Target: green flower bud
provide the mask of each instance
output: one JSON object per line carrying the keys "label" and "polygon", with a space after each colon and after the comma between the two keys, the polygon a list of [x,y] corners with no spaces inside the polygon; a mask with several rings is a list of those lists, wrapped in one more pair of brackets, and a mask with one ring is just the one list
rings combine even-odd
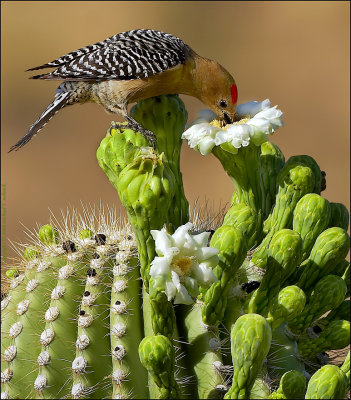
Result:
{"label": "green flower bud", "polygon": [[92,239],[94,237],[94,233],[92,231],[88,229],[83,229],[85,230],[80,231],[79,236],[80,239]]}
{"label": "green flower bud", "polygon": [[350,349],[349,351],[344,361],[344,362],[340,368],[345,374],[347,379],[347,387],[351,386],[350,385]]}
{"label": "green flower bud", "polygon": [[346,292],[346,284],[340,277],[333,275],[327,275],[318,282],[315,287],[314,290],[310,296],[309,301],[301,314],[289,323],[289,328],[295,333],[301,333],[328,310],[335,308],[344,300]]}
{"label": "green flower bud", "polygon": [[311,251],[309,258],[303,262],[297,272],[299,278],[296,284],[306,292],[309,292],[320,278],[333,272],[336,267],[341,261],[345,259],[350,247],[350,239],[347,233],[343,229],[336,227],[325,230],[319,235]]}
{"label": "green flower bud", "polygon": [[330,206],[328,201],[319,195],[311,193],[302,197],[297,204],[294,211],[293,226],[293,230],[299,233],[303,242],[302,260],[304,260],[308,257],[315,242],[318,236],[327,228],[330,216]]}
{"label": "green flower bud", "polygon": [[175,352],[171,341],[166,337],[162,335],[158,335],[154,336],[146,336],[141,342],[139,346],[139,356],[142,364],[148,371],[156,384],[162,391],[163,396],[159,398],[177,399],[179,395],[178,387],[174,377],[175,363]]}
{"label": "green flower bud", "polygon": [[301,339],[298,344],[298,349],[299,353],[302,357],[309,358],[318,353],[329,350],[333,350],[342,349],[349,345],[350,341],[350,322],[343,320],[335,320],[330,323],[320,334],[318,338],[305,339]]}
{"label": "green flower bud", "polygon": [[[315,160],[310,156],[306,155],[297,155],[290,157],[286,163],[286,165],[288,165],[292,163],[299,163],[300,165],[304,165],[308,167],[313,171],[314,179],[314,186],[312,191],[315,193],[320,194],[321,191],[324,190],[322,187],[323,176],[319,166]],[[325,183],[324,181],[324,185],[325,187]]]}
{"label": "green flower bud", "polygon": [[254,209],[247,205],[242,203],[233,204],[233,205],[227,212],[225,216],[223,221],[223,225],[229,225],[239,230],[243,235],[247,244],[247,248],[250,249],[254,246],[257,240],[257,213]]}
{"label": "green flower bud", "polygon": [[280,291],[277,297],[273,302],[270,308],[267,320],[271,325],[273,331],[280,325],[284,322],[293,320],[295,318],[302,312],[305,306],[306,300],[305,294],[301,289],[296,286],[287,286]]}
{"label": "green flower bud", "polygon": [[326,365],[321,367],[317,372],[313,374],[308,384],[307,391],[304,399],[344,399],[348,389],[347,384],[347,380],[345,374],[341,369],[334,365]]}
{"label": "green flower bud", "polygon": [[150,281],[149,296],[150,294],[151,316],[151,320],[154,334],[156,335],[160,334],[165,336],[171,338],[174,332],[175,327],[176,323],[175,319],[175,315],[172,303],[168,300],[166,295],[164,291],[165,287],[165,281],[160,277],[155,278],[151,278]]}
{"label": "green flower bud", "polygon": [[298,201],[306,194],[312,192],[314,181],[313,173],[311,169],[295,162],[293,163],[286,164],[280,172],[277,179],[278,191],[276,198],[276,202],[272,212],[271,220],[270,227],[271,225],[270,231],[253,253],[251,261],[255,265],[261,268],[266,268],[267,255],[269,244],[272,238],[277,231],[284,228],[290,228],[293,220],[293,212]]}
{"label": "green flower bud", "polygon": [[39,254],[38,249],[34,246],[28,246],[25,250],[23,254],[25,260],[29,261],[35,259]]}
{"label": "green flower bud", "polygon": [[269,245],[267,261],[267,269],[260,286],[253,294],[249,301],[247,311],[253,313],[253,312],[266,315],[269,307],[274,298],[278,293],[281,286],[291,274],[293,274],[301,258],[302,242],[299,234],[298,233],[288,229],[282,229],[274,235]]}
{"label": "green flower bud", "polygon": [[7,278],[12,279],[17,277],[18,275],[19,277],[19,271],[17,269],[13,268],[12,269],[8,269],[5,274]]}
{"label": "green flower bud", "polygon": [[238,318],[231,331],[231,349],[234,371],[232,386],[225,396],[225,399],[248,399],[252,387],[258,373],[261,369],[265,358],[269,350],[271,343],[271,329],[265,318],[257,314],[247,314]]}
{"label": "green flower bud", "polygon": [[41,227],[38,233],[38,237],[41,242],[46,245],[51,245],[58,244],[59,240],[59,233],[57,229],[51,225],[48,224]]}
{"label": "green flower bud", "polygon": [[349,224],[349,213],[344,204],[331,202],[330,205],[331,209],[331,213],[329,223],[329,227],[339,227],[347,231]]}
{"label": "green flower bud", "polygon": [[237,271],[245,259],[247,250],[247,245],[240,231],[232,226],[226,225],[222,225],[213,235],[210,242],[210,246],[218,249],[220,253],[218,254],[219,262],[213,271],[219,281],[213,283],[205,295],[202,311],[202,318],[204,323],[208,325],[217,325],[223,319],[227,303],[228,292],[232,284]]}
{"label": "green flower bud", "polygon": [[306,392],[307,385],[305,376],[300,372],[295,370],[291,370],[291,371],[284,373],[281,378],[279,387],[277,391],[272,393],[269,398],[272,399],[303,399]]}

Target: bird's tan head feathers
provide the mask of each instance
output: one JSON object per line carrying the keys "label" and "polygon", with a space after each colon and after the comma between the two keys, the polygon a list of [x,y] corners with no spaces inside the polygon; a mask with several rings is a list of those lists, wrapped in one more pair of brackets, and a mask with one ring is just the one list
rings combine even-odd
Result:
{"label": "bird's tan head feathers", "polygon": [[218,115],[219,119],[223,120],[227,123],[233,122],[236,111],[237,99],[238,95],[237,88],[235,81],[228,71],[223,68],[220,64],[212,60],[202,58],[201,60],[197,60],[197,67],[201,81],[199,84],[199,99]]}

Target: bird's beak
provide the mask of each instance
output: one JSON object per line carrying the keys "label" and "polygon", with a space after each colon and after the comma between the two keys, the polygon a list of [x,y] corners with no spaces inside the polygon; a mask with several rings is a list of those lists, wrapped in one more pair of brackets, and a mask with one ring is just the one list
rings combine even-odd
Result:
{"label": "bird's beak", "polygon": [[231,124],[233,123],[233,119],[230,117],[229,113],[225,112],[223,112],[223,117],[226,124]]}

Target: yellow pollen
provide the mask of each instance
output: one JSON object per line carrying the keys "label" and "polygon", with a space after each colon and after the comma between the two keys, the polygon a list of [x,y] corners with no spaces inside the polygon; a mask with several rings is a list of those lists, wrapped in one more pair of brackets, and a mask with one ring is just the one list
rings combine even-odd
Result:
{"label": "yellow pollen", "polygon": [[210,124],[212,126],[226,130],[229,126],[234,125],[238,125],[247,123],[247,121],[251,118],[249,117],[245,117],[241,119],[230,124],[225,125],[225,123],[224,121],[216,120],[211,121]]}
{"label": "yellow pollen", "polygon": [[182,276],[187,275],[192,265],[192,259],[191,257],[183,256],[178,256],[180,257],[175,257],[172,262],[172,269],[180,276]]}

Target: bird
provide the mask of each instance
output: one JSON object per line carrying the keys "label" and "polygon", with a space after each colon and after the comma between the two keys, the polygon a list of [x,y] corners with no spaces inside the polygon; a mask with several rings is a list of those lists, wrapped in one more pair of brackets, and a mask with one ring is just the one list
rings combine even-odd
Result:
{"label": "bird", "polygon": [[31,140],[57,112],[66,106],[91,102],[102,105],[107,112],[118,114],[127,121],[127,126],[138,131],[155,147],[157,140],[153,132],[146,130],[128,114],[128,104],[137,102],[143,99],[169,94],[183,94],[197,98],[211,109],[224,124],[232,123],[234,119],[238,94],[236,83],[231,74],[217,62],[199,55],[179,38],[171,34],[151,29],[135,29],[119,33],[100,42],[80,48],[45,64],[26,70],[33,71],[48,68],[56,68],[51,72],[32,76],[31,79],[55,80],[63,81],[56,90],[54,99],[19,141],[10,148],[9,152],[20,149]]}

